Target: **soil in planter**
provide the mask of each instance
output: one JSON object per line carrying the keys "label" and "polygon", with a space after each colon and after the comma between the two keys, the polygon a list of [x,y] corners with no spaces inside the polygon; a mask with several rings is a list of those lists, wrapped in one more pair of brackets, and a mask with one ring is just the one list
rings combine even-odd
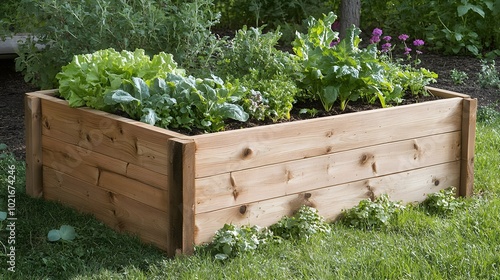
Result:
{"label": "soil in planter", "polygon": [[[20,159],[24,159],[25,148],[24,131],[24,93],[31,92],[38,89],[26,83],[21,73],[15,73],[14,59],[2,59],[0,62],[0,143],[4,143],[8,145],[11,151]],[[431,86],[466,94],[478,99],[478,106],[495,105],[500,111],[500,90],[493,88],[481,88],[477,80],[477,76],[481,68],[479,59],[471,57],[459,56],[447,56],[432,54],[426,54],[419,56],[422,61],[421,66],[438,73],[439,77],[436,84],[432,84]],[[467,72],[469,78],[462,84],[458,85],[453,83],[450,74],[451,69]],[[360,110],[354,108],[356,102],[351,102],[344,113]],[[291,120],[307,118],[306,114],[302,114],[298,117],[292,112]],[[242,123],[229,123],[229,127],[240,128]],[[496,59],[496,65],[500,65],[500,59]],[[247,125],[250,126],[263,125],[256,123]],[[296,108],[300,105],[296,103]]]}
{"label": "soil in planter", "polygon": [[[324,111],[322,104],[318,101],[306,103],[296,103],[290,113],[290,119],[286,119],[273,122],[269,120],[263,121],[250,120],[244,123],[236,121],[227,120],[226,130],[232,130],[267,125],[279,123],[295,121],[321,117],[331,116],[349,113],[364,111],[382,108],[379,103],[369,104],[361,100],[356,101],[350,101],[343,112],[336,103],[333,107],[331,111]],[[439,97],[431,96],[414,96],[408,93],[403,98],[403,102],[397,106],[418,103],[439,99]],[[185,129],[171,129],[174,131],[187,135],[194,135],[203,134],[204,132],[198,129],[194,129],[190,131]],[[300,113],[301,109],[315,110],[315,114],[307,113]]]}

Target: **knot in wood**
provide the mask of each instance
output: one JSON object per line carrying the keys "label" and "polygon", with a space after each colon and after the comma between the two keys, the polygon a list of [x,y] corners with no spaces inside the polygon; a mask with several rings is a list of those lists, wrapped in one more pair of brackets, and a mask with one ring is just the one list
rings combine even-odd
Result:
{"label": "knot in wood", "polygon": [[239,210],[240,214],[243,214],[241,215],[245,214],[247,210],[247,206],[245,205],[241,205],[243,206],[240,206]]}
{"label": "knot in wood", "polygon": [[360,159],[360,165],[364,165],[369,162],[371,158],[373,158],[375,157],[371,154],[363,154]]}
{"label": "knot in wood", "polygon": [[246,148],[243,150],[242,157],[245,159],[251,157],[253,153],[252,149],[248,148]]}

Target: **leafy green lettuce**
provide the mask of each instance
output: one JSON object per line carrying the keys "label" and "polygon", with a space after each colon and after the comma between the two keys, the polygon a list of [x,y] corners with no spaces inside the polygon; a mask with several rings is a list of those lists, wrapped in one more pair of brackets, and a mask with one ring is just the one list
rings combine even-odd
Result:
{"label": "leafy green lettuce", "polygon": [[56,75],[60,85],[59,90],[60,96],[66,99],[71,107],[75,107],[86,106],[100,110],[109,111],[112,109],[104,102],[104,96],[114,90],[119,89],[122,84],[127,81],[132,81],[132,77],[137,77],[147,81],[153,80],[155,78],[165,78],[168,73],[184,74],[184,70],[178,68],[171,54],[161,53],[156,55],[151,59],[142,49],[138,49],[133,52],[125,51],[118,52],[113,49],[105,49],[89,54],[76,55],[68,65],[62,67],[62,71]]}

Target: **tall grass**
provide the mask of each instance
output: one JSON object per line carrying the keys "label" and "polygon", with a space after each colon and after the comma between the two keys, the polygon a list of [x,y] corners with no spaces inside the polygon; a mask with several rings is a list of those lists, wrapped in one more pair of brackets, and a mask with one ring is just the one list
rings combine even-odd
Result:
{"label": "tall grass", "polygon": [[[500,279],[500,193],[500,119],[498,115],[492,122],[478,122],[477,129],[475,168],[475,196],[467,200],[463,210],[446,217],[427,215],[420,207],[410,207],[399,216],[395,225],[386,230],[365,231],[352,229],[340,224],[333,224],[331,233],[314,237],[306,242],[285,242],[264,247],[254,254],[245,255],[228,261],[218,261],[202,252],[190,257],[167,258],[157,249],[142,244],[134,237],[115,233],[88,215],[82,215],[56,203],[30,198],[20,191],[17,195],[18,220],[16,231],[16,273],[6,271],[5,256],[1,256],[0,279]],[[78,236],[73,242],[50,243],[46,239],[48,231],[68,223],[76,228]],[[0,179],[4,180],[5,158],[0,163]],[[17,187],[22,187],[24,179],[22,174],[18,174]],[[1,231],[0,240],[5,246],[6,232]],[[1,200],[6,198],[2,180]],[[21,162],[16,162],[20,169],[25,165]]]}

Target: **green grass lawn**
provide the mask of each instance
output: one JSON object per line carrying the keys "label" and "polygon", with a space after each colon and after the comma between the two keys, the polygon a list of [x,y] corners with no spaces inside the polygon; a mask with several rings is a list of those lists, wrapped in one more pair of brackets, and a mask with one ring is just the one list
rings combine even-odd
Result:
{"label": "green grass lawn", "polygon": [[[87,215],[83,215],[58,204],[28,197],[24,193],[24,163],[16,161],[11,157],[0,159],[0,177],[2,181],[0,210],[6,210],[7,193],[5,177],[8,166],[15,164],[17,174],[15,250],[16,263],[15,272],[7,271],[8,236],[10,232],[4,229],[7,223],[3,221],[0,239],[5,249],[1,252],[0,279],[500,279],[500,118],[497,113],[496,118],[478,122],[477,129],[475,167],[475,196],[466,200],[465,209],[446,217],[426,215],[421,208],[410,207],[399,216],[394,226],[384,230],[363,231],[349,228],[340,224],[333,224],[331,233],[315,237],[307,241],[288,241],[263,247],[253,254],[244,255],[227,261],[217,261],[212,256],[201,253],[188,257],[166,258],[161,251],[143,244],[133,237],[116,233]],[[52,229],[57,229],[64,224],[74,226],[78,235],[73,242],[47,242],[47,233]]]}

